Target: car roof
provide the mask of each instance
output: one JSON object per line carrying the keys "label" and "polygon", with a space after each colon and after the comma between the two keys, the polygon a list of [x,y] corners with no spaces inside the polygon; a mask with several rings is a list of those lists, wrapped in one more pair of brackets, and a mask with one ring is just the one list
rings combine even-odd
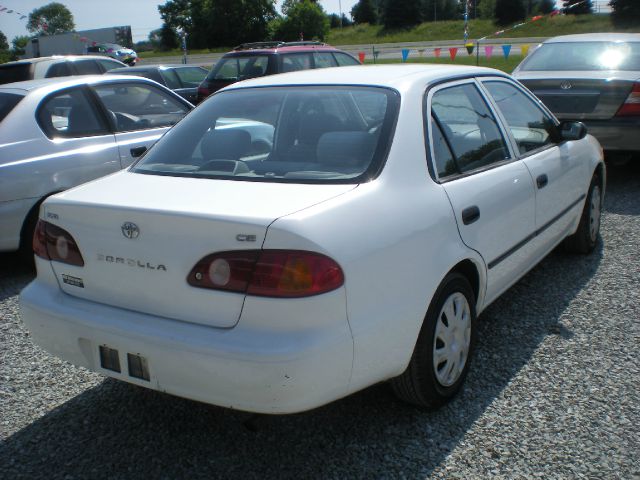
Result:
{"label": "car roof", "polygon": [[260,77],[235,83],[225,88],[227,90],[251,87],[297,85],[331,85],[380,86],[398,89],[405,83],[414,79],[420,79],[428,83],[432,83],[442,80],[446,80],[458,77],[489,75],[497,75],[508,77],[505,73],[494,69],[483,67],[437,64],[405,64],[403,65],[371,65],[349,66],[298,71],[289,73]]}
{"label": "car roof", "polygon": [[[109,57],[102,56],[96,55],[57,55],[55,56],[41,57],[24,59],[3,63],[0,67],[7,65],[25,64],[29,64],[43,62],[47,61],[62,60],[64,59],[73,61],[83,59],[98,59],[100,60],[109,59]],[[110,59],[115,61],[118,62],[118,60]]]}
{"label": "car roof", "polygon": [[157,84],[143,77],[132,78],[131,76],[119,75],[82,75],[80,76],[70,76],[50,78],[44,78],[4,84],[0,86],[0,90],[22,90],[28,92],[37,90],[41,88],[45,88],[52,91],[62,88],[72,87],[80,85],[96,83],[103,83],[106,81],[123,80],[128,81],[142,81]]}
{"label": "car roof", "polygon": [[640,33],[587,33],[585,34],[576,34],[559,36],[548,39],[543,43],[583,42],[602,41],[640,41]]}
{"label": "car roof", "polygon": [[178,64],[161,64],[159,65],[144,65],[129,67],[121,67],[110,70],[109,72],[129,71],[133,72],[140,71],[144,71],[156,69],[164,69],[191,68],[199,68],[204,69],[200,65]]}
{"label": "car roof", "polygon": [[337,48],[321,42],[311,41],[287,42],[273,41],[271,42],[259,42],[245,43],[235,47],[232,51],[225,54],[224,56],[249,55],[256,53],[266,54],[267,53],[273,54],[280,53],[321,51],[342,51]]}

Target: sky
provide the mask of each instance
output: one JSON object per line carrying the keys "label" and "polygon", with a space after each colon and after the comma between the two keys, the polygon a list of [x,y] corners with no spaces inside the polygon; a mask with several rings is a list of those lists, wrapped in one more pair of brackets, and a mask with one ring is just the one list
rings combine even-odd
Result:
{"label": "sky", "polygon": [[[165,3],[154,0],[55,0],[66,5],[72,13],[78,31],[108,27],[131,25],[134,42],[146,40],[150,31],[159,28],[162,24],[157,7]],[[6,36],[10,45],[12,39],[19,35],[28,35],[26,28],[27,19],[20,20],[20,16],[15,13],[8,14],[3,12],[0,15],[0,29]],[[49,3],[54,0],[0,0],[0,9],[4,7],[21,13],[26,16],[33,10]],[[320,0],[321,4],[327,13],[338,13],[341,6],[343,13],[348,13],[357,0]]]}

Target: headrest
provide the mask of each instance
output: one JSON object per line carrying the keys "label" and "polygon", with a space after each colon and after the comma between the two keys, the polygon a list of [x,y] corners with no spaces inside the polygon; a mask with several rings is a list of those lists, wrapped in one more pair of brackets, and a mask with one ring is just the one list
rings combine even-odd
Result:
{"label": "headrest", "polygon": [[319,140],[317,148],[317,162],[327,164],[349,166],[359,166],[366,167],[371,160],[375,149],[377,137],[366,132],[358,131],[340,131],[338,132],[329,132],[322,135]]}
{"label": "headrest", "polygon": [[201,144],[202,155],[205,160],[218,159],[226,159],[237,160],[248,152],[251,146],[251,135],[245,130],[230,128],[223,128],[207,132]]}

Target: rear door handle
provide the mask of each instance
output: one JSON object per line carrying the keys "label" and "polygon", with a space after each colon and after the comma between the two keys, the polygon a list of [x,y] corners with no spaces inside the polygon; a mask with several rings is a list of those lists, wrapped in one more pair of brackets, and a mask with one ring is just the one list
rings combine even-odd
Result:
{"label": "rear door handle", "polygon": [[131,156],[135,158],[139,157],[147,151],[147,147],[145,146],[141,146],[139,147],[135,147],[130,149]]}
{"label": "rear door handle", "polygon": [[545,187],[548,183],[548,178],[546,174],[542,174],[537,177],[536,182],[538,189],[541,189]]}
{"label": "rear door handle", "polygon": [[478,207],[474,205],[466,208],[462,212],[462,220],[464,225],[468,225],[477,221],[480,217],[480,211]]}

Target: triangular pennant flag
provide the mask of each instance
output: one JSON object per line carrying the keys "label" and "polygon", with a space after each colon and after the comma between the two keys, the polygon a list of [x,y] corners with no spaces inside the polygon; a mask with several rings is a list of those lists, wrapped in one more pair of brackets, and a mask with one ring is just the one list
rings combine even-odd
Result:
{"label": "triangular pennant flag", "polygon": [[365,60],[365,56],[366,56],[365,52],[359,52],[358,55],[360,62],[361,63],[363,64]]}
{"label": "triangular pennant flag", "polygon": [[511,47],[511,45],[502,45],[503,54],[505,59],[508,59],[510,53]]}
{"label": "triangular pennant flag", "polygon": [[468,55],[472,55],[474,50],[474,44],[472,43],[468,43],[466,44],[465,45],[466,49],[468,53]]}
{"label": "triangular pennant flag", "polygon": [[449,48],[450,57],[452,61],[455,60],[457,54],[458,48],[456,47],[453,47]]}
{"label": "triangular pennant flag", "polygon": [[439,47],[435,48],[434,49],[434,54],[436,58],[440,58],[441,52],[441,48]]}
{"label": "triangular pennant flag", "polygon": [[484,49],[486,58],[488,59],[492,56],[493,48],[495,47],[491,46],[485,46]]}
{"label": "triangular pennant flag", "polygon": [[522,56],[527,56],[530,46],[529,44],[525,44],[521,46],[521,52]]}
{"label": "triangular pennant flag", "polygon": [[402,52],[402,61],[405,63],[409,55],[409,49],[402,49],[401,54]]}

